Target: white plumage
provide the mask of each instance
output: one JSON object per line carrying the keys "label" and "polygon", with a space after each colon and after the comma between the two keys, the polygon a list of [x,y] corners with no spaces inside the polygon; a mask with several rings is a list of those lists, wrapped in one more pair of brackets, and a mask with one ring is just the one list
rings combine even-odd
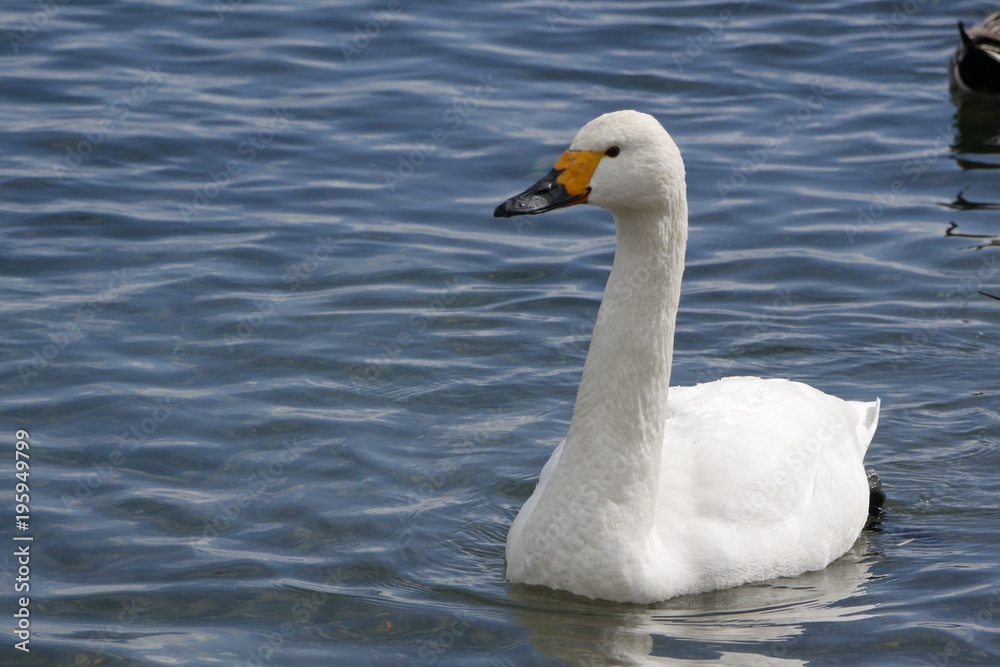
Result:
{"label": "white plumage", "polygon": [[687,228],[684,166],[677,146],[654,118],[634,111],[619,111],[588,122],[547,178],[498,207],[496,216],[531,214],[584,201],[611,210],[616,223],[617,251],[595,327],[568,435],[542,470],[537,487],[512,524],[507,541],[507,576],[511,582],[543,585],[594,598],[643,603],[823,568],[848,550],[861,532],[868,514],[869,488],[862,460],[876,428],[880,403],[847,402],[795,381],[735,377],[690,387],[668,387]]}

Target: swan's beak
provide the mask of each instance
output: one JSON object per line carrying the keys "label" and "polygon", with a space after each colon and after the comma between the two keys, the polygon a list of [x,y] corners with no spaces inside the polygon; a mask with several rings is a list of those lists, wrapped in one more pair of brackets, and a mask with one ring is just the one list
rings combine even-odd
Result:
{"label": "swan's beak", "polygon": [[590,180],[603,154],[599,151],[567,150],[556,162],[553,169],[540,180],[521,193],[507,200],[497,207],[494,212],[494,217],[511,217],[519,215],[535,214],[587,202],[590,191]]}

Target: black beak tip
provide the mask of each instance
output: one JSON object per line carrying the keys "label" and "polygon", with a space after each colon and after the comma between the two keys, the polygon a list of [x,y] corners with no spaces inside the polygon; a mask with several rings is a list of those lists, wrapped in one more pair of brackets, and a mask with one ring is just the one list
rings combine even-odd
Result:
{"label": "black beak tip", "polygon": [[495,208],[493,217],[508,218],[517,216],[538,214],[565,206],[586,201],[586,197],[570,197],[567,193],[564,186],[557,181],[561,171],[553,169],[544,177],[523,192],[508,199]]}
{"label": "black beak tip", "polygon": [[523,193],[502,202],[494,211],[494,217],[501,218],[508,218],[542,212],[534,210],[538,207],[532,205],[532,202],[525,202]]}

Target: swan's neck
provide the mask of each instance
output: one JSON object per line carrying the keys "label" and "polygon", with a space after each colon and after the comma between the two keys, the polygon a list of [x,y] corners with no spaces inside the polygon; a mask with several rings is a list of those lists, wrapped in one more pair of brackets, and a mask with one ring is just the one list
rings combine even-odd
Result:
{"label": "swan's neck", "polygon": [[679,300],[687,229],[686,207],[682,201],[674,206],[670,215],[616,215],[617,250],[596,324],[563,453],[552,480],[555,497],[587,509],[575,515],[587,516],[596,530],[624,530],[643,533],[652,530],[659,484],[675,323]]}

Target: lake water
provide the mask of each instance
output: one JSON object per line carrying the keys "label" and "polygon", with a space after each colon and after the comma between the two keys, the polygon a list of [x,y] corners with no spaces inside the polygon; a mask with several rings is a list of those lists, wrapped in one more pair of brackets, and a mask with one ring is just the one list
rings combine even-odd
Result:
{"label": "lake water", "polygon": [[[0,124],[5,202],[0,240],[3,533],[9,545],[0,554],[2,664],[53,667],[196,665],[1000,665],[1000,302],[979,293],[1000,295],[1000,114],[994,104],[957,108],[948,96],[946,71],[960,20],[977,21],[989,10],[975,2],[672,2],[524,1],[500,3],[144,2],[54,0],[5,4]],[[883,415],[867,460],[881,473],[889,499],[882,531],[863,534],[853,551],[822,572],[643,606],[602,603],[504,581],[505,532],[553,447],[564,437],[613,250],[611,216],[591,206],[516,221],[493,219],[493,207],[546,172],[582,124],[605,111],[635,107],[658,117],[682,149],[687,164],[691,227],[673,376],[676,385],[742,374],[796,378],[847,399],[882,399]],[[29,520],[16,527],[16,430],[29,434]],[[20,597],[29,596],[30,653],[16,649]],[[28,545],[26,578],[15,551]]]}

